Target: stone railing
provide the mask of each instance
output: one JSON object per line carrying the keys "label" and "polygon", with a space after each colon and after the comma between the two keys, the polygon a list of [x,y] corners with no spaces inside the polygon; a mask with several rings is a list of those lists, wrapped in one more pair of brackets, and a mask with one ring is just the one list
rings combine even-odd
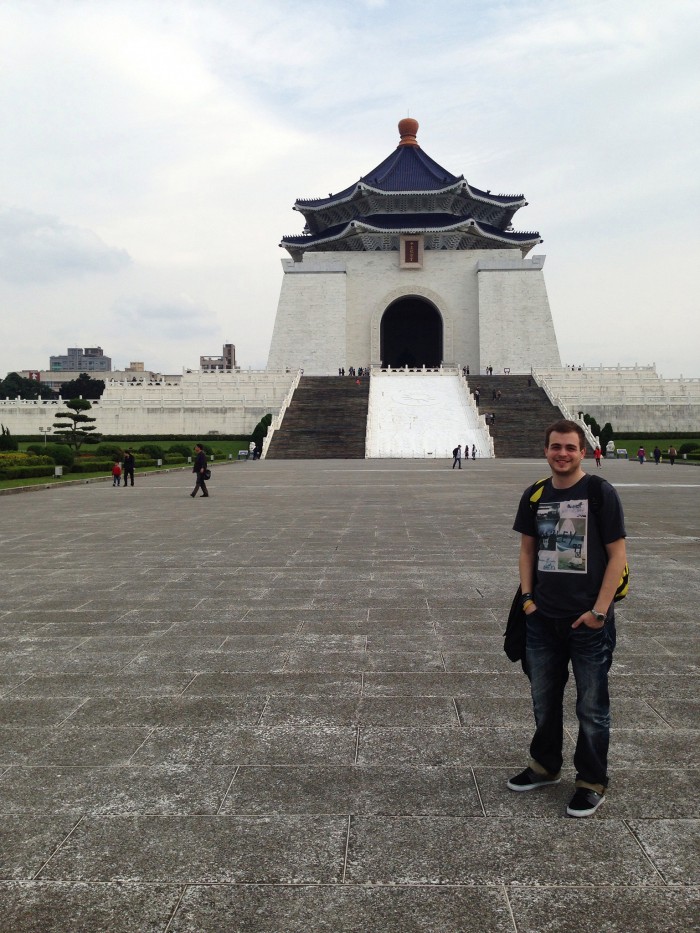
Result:
{"label": "stone railing", "polygon": [[598,438],[595,437],[587,424],[581,419],[574,415],[560,397],[554,393],[545,378],[533,370],[532,376],[536,384],[543,389],[549,400],[554,406],[559,408],[565,418],[578,424],[582,427],[587,441],[590,446],[595,449],[599,444]]}
{"label": "stone railing", "polygon": [[284,399],[277,415],[273,417],[272,421],[265,438],[264,437],[261,459],[264,459],[270,445],[274,432],[280,428],[286,411],[290,404],[295,391],[298,386],[303,371],[299,369],[296,374],[289,390]]}

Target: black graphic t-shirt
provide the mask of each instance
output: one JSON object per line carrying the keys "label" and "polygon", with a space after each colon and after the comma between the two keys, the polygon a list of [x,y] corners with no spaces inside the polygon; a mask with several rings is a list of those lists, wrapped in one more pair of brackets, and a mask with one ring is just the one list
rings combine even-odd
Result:
{"label": "black graphic t-shirt", "polygon": [[601,488],[600,508],[593,511],[588,495],[589,478],[587,474],[571,488],[557,490],[549,479],[545,485],[535,513],[529,500],[531,489],[526,490],[521,499],[513,528],[517,532],[537,539],[537,553],[533,594],[538,609],[551,618],[575,617],[592,608],[598,595],[607,563],[605,545],[626,536],[622,506],[618,494],[610,484],[604,481]]}

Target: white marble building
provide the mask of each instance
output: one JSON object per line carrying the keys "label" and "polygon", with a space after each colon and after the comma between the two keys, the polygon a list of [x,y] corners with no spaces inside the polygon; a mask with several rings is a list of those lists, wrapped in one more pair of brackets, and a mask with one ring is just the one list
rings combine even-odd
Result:
{"label": "white marble building", "polygon": [[298,200],[294,207],[307,221],[303,235],[285,237],[281,243],[292,257],[282,261],[283,280],[268,362],[268,369],[300,368],[310,375],[337,374],[339,367],[468,366],[475,373],[491,365],[495,371],[528,372],[533,368],[552,369],[561,365],[543,274],[544,256],[524,257],[541,241],[538,233],[518,233],[512,229],[513,214],[527,203],[522,195],[494,195],[470,185],[462,175],[454,176],[429,157],[416,142],[417,122],[406,118],[399,123],[401,140],[395,151],[377,167],[341,193],[317,200]]}

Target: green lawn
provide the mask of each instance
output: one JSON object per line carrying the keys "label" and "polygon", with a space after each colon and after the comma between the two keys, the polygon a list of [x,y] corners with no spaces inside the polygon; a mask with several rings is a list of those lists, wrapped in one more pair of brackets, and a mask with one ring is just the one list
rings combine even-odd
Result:
{"label": "green lawn", "polygon": [[696,443],[700,448],[700,438],[664,439],[655,438],[653,435],[648,438],[642,440],[638,439],[614,438],[615,448],[626,448],[630,457],[635,455],[640,446],[643,446],[648,456],[651,456],[654,447],[658,445],[665,457],[669,448],[672,444],[678,451],[683,444]]}

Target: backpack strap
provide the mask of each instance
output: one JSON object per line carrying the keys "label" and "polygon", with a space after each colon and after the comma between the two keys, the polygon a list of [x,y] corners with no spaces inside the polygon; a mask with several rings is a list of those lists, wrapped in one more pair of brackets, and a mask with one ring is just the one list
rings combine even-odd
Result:
{"label": "backpack strap", "polygon": [[530,507],[533,512],[537,512],[539,501],[543,493],[545,485],[550,478],[551,477],[546,477],[535,482],[529,489],[529,501]]}

